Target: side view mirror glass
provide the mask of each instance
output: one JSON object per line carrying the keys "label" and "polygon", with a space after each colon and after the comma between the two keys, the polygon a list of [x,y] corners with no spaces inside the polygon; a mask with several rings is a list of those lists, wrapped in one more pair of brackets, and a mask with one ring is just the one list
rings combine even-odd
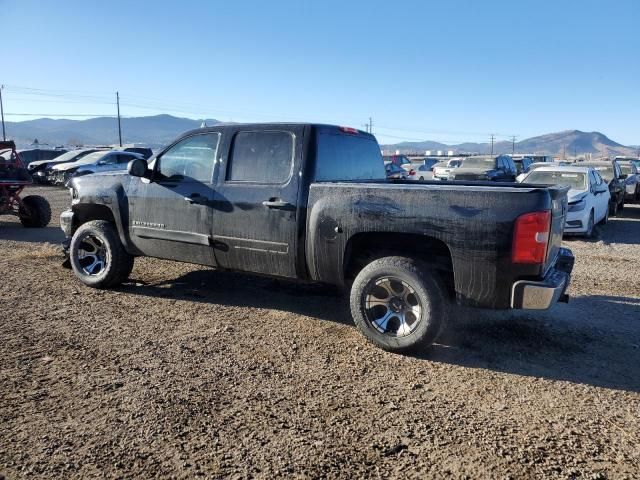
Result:
{"label": "side view mirror glass", "polygon": [[146,177],[148,170],[146,161],[141,159],[134,159],[129,162],[127,166],[127,171],[131,176],[140,177]]}

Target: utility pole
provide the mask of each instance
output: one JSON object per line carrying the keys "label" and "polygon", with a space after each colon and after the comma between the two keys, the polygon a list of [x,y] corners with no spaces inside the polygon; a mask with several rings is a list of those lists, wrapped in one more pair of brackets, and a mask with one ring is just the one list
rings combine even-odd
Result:
{"label": "utility pole", "polygon": [[563,144],[563,160],[566,160],[566,144]]}
{"label": "utility pole", "polygon": [[119,146],[122,147],[122,143],[121,122],[120,114],[119,101],[119,92],[116,92],[117,108],[118,129],[119,137]]}
{"label": "utility pole", "polygon": [[368,133],[372,133],[372,126],[373,124],[372,117],[369,117],[369,122],[364,124],[365,130]]}
{"label": "utility pole", "polygon": [[513,135],[512,137],[511,135],[512,147],[512,154],[516,153],[515,152],[515,144],[517,137],[518,136]]}
{"label": "utility pole", "polygon": [[490,134],[491,148],[491,156],[493,156],[494,152],[494,144],[495,136],[494,134]]}
{"label": "utility pole", "polygon": [[4,87],[4,85],[0,85],[0,113],[2,125],[3,137],[3,141],[6,141],[6,136],[5,125],[3,107],[2,94],[2,90]]}

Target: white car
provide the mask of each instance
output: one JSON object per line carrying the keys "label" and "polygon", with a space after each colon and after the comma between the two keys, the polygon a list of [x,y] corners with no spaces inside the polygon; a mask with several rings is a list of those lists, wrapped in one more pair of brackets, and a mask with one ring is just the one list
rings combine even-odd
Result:
{"label": "white car", "polygon": [[137,153],[114,150],[108,151],[97,151],[84,156],[76,161],[57,164],[50,168],[55,178],[54,183],[59,184],[64,184],[73,176],[79,176],[98,172],[126,170],[129,161],[139,158],[144,159],[143,155]]}
{"label": "white car", "polygon": [[408,180],[419,181],[431,180],[433,176],[432,167],[427,164],[421,164],[423,165],[416,166],[412,169],[409,172]]}
{"label": "white car", "polygon": [[433,168],[433,180],[448,180],[450,172],[454,169],[459,167],[462,163],[462,159],[452,159],[436,164]]}
{"label": "white car", "polygon": [[565,223],[565,233],[583,235],[591,238],[594,229],[594,225],[600,223],[605,224],[608,220],[610,195],[608,186],[597,171],[591,167],[552,166],[538,168],[527,174],[521,183],[553,185],[567,185],[571,188],[568,193],[568,202],[569,206]]}

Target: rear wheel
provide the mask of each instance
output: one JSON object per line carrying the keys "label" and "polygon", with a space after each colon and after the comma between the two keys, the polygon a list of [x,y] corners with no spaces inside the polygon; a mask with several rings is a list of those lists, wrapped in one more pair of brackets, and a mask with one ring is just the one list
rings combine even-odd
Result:
{"label": "rear wheel", "polygon": [[43,228],[47,226],[51,219],[51,208],[49,202],[44,198],[38,195],[32,195],[22,198],[22,204],[19,209],[18,215],[22,225],[28,228]]}
{"label": "rear wheel", "polygon": [[618,208],[619,211],[623,211],[625,206],[624,197],[624,195],[623,195]]}
{"label": "rear wheel", "polygon": [[423,176],[422,175],[419,179],[420,181],[424,181],[425,180]]}
{"label": "rear wheel", "polygon": [[368,264],[357,276],[352,286],[350,298],[351,312],[357,326],[369,341],[388,351],[401,352],[413,351],[430,345],[436,338],[444,322],[447,301],[444,288],[438,276],[418,260],[393,256],[378,259]]}
{"label": "rear wheel", "polygon": [[89,222],[82,225],[77,229],[72,238],[69,249],[71,267],[78,279],[86,285],[95,288],[108,288],[119,284],[126,280],[133,268],[134,258],[124,248],[120,240],[114,225],[106,221],[99,220]]}
{"label": "rear wheel", "polygon": [[616,201],[612,202],[614,203],[610,203],[609,210],[610,216],[617,216],[618,210],[618,202]]}

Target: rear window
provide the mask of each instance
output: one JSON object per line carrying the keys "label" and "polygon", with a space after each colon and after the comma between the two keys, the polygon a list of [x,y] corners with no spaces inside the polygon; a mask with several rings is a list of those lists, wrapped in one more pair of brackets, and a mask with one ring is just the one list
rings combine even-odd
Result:
{"label": "rear window", "polygon": [[386,178],[384,164],[378,143],[370,137],[325,133],[319,133],[317,143],[317,155],[315,179],[319,181],[373,180],[381,180]]}

